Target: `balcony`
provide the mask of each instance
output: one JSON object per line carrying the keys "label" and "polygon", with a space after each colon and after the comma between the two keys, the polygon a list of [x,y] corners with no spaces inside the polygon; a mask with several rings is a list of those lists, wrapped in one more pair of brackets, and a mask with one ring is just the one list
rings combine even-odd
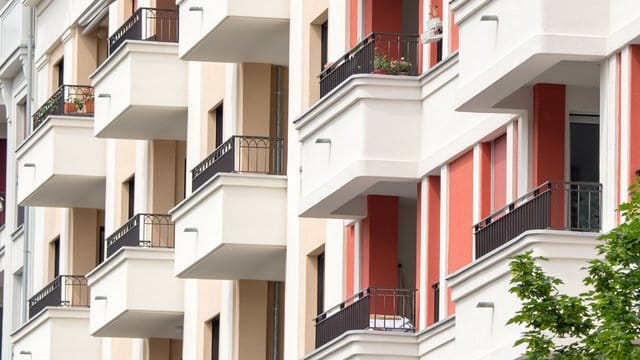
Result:
{"label": "balcony", "polygon": [[455,346],[457,358],[468,359],[518,359],[524,351],[524,346],[514,347],[514,343],[525,329],[516,325],[505,325],[521,306],[517,297],[509,292],[510,286],[509,265],[511,256],[532,250],[534,256],[543,256],[549,260],[538,262],[546,273],[561,278],[565,283],[558,286],[561,293],[576,295],[586,290],[582,280],[587,273],[588,262],[597,257],[598,233],[548,230],[530,230],[523,233],[504,246],[448,276],[447,280],[451,293],[451,299],[455,303],[456,319]]}
{"label": "balcony", "polygon": [[180,31],[183,35],[180,41],[180,57],[186,60],[240,63],[265,63],[281,65],[288,65],[289,35],[289,0],[275,0],[267,2],[256,0],[225,0],[217,2],[194,0],[178,0],[181,21],[180,26]]}
{"label": "balcony", "polygon": [[192,170],[193,193],[170,212],[175,223],[177,231],[175,272],[180,278],[269,280],[284,281],[286,237],[286,177],[281,175],[283,170],[282,157],[284,147],[281,139],[249,136],[233,136]]}
{"label": "balcony", "polygon": [[29,299],[29,318],[32,318],[48,307],[88,307],[89,291],[87,285],[87,280],[84,276],[66,275],[56,276],[54,280]]}
{"label": "balcony", "polygon": [[368,288],[314,318],[316,329],[316,348],[320,347],[348,331],[353,330],[370,330],[415,333],[415,289],[390,289]]}
{"label": "balcony", "polygon": [[174,225],[168,215],[152,214],[137,214],[105,240],[107,258],[87,276],[93,296],[91,300],[90,332],[92,336],[104,337],[149,338],[182,338],[182,331],[184,294],[182,281],[173,277],[174,249]]}
{"label": "balcony", "polygon": [[600,232],[600,216],[602,185],[595,183],[563,182],[546,182],[512,203],[492,214],[474,226],[476,258],[480,258],[506,244],[525,232],[531,230],[553,229],[557,230],[587,232]]}
{"label": "balcony", "polygon": [[[351,218],[366,215],[366,197],[371,194],[386,195],[398,195],[415,194],[415,185],[420,179],[418,168],[421,157],[422,127],[422,100],[421,87],[417,77],[368,74],[357,74],[344,81],[298,118],[294,123],[298,131],[301,144],[300,159],[301,165],[300,202],[298,213],[303,217],[332,218]],[[342,72],[341,68],[348,65],[341,65],[325,74],[323,81],[335,76],[335,82],[339,82],[338,74]]]}
{"label": "balcony", "polygon": [[33,132],[17,149],[16,154],[18,165],[18,203],[23,206],[104,208],[105,175],[106,162],[104,141],[93,137],[93,88],[83,86],[63,85],[37,110],[32,119]]}
{"label": "balcony", "polygon": [[25,353],[30,353],[33,359],[70,359],[74,360],[95,359],[100,359],[101,353],[101,340],[91,337],[88,331],[89,321],[89,313],[88,304],[89,294],[85,276],[70,276],[65,275],[57,277],[29,300],[29,320],[10,336],[13,344],[14,354]]}
{"label": "balcony", "polygon": [[575,16],[575,8],[566,2],[551,0],[530,1],[523,4],[507,0],[455,0],[450,2],[459,30],[460,54],[460,91],[456,98],[463,111],[490,112],[494,109],[512,110],[517,102],[508,101],[509,96],[520,89],[534,84],[547,82],[581,86],[593,86],[592,82],[598,83],[598,64],[607,54],[609,27],[618,22],[618,17],[609,19],[608,12],[609,2],[590,0],[580,3],[580,16]]}
{"label": "balcony", "polygon": [[346,54],[329,66],[319,75],[320,81],[320,97],[324,96],[355,74],[380,74],[414,76],[419,75],[420,64],[418,54],[418,50],[421,45],[417,35],[378,33],[372,33],[364,39]]}
{"label": "balcony", "polygon": [[90,76],[97,93],[95,128],[96,136],[105,138],[185,140],[187,124],[187,63],[178,59],[178,40],[176,10],[140,8],[109,38],[110,52],[109,58]]}

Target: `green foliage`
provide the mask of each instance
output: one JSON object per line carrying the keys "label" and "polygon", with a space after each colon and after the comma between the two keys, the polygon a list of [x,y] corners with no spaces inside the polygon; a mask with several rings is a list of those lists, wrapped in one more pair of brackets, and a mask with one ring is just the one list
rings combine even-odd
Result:
{"label": "green foliage", "polygon": [[[536,262],[547,260],[540,257],[534,257],[531,251],[512,257],[510,265],[512,276],[510,292],[516,295],[522,302],[522,308],[507,323],[524,325],[526,329],[515,345],[526,344],[525,358],[529,359],[640,359],[640,347],[635,343],[640,336],[640,188],[637,183],[630,188],[630,201],[619,206],[624,222],[609,232],[599,237],[600,242],[597,247],[599,258],[589,261],[588,274],[583,282],[590,290],[575,297],[559,293],[557,286],[562,284],[562,280],[546,274]],[[563,338],[562,344],[557,343]]]}

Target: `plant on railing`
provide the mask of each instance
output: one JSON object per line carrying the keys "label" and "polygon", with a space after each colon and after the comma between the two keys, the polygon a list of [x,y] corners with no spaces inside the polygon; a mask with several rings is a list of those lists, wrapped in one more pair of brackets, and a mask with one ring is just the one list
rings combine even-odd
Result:
{"label": "plant on railing", "polygon": [[389,67],[390,67],[390,71],[392,74],[403,75],[410,75],[412,64],[403,57],[399,58],[401,59],[393,60],[391,61]]}
{"label": "plant on railing", "polygon": [[576,296],[561,294],[557,287],[564,282],[560,279],[546,274],[536,262],[547,260],[529,251],[511,258],[510,264],[512,277],[510,291],[522,301],[522,307],[507,323],[526,326],[525,330],[515,345],[526,344],[525,358],[531,359],[640,359],[640,347],[637,342],[640,337],[640,314],[637,309],[640,302],[640,241],[640,186],[636,184],[630,188],[630,202],[621,204],[619,208],[623,222],[608,233],[599,237],[598,258],[590,261],[583,284],[591,290]]}
{"label": "plant on railing", "polygon": [[81,90],[81,94],[83,99],[85,111],[88,113],[93,113],[95,108],[94,104],[94,89],[92,88],[82,88]]}
{"label": "plant on railing", "polygon": [[390,73],[391,69],[390,63],[387,57],[387,55],[382,52],[377,48],[375,49],[374,62],[374,73],[377,74],[385,74]]}

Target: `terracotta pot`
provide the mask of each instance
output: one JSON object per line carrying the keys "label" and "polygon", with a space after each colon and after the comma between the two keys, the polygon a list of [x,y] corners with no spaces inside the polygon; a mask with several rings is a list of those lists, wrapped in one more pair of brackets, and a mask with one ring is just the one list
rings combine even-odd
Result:
{"label": "terracotta pot", "polygon": [[386,70],[382,69],[375,69],[374,72],[374,74],[387,74]]}
{"label": "terracotta pot", "polygon": [[94,113],[94,100],[85,100],[84,103],[84,109],[86,113]]}
{"label": "terracotta pot", "polygon": [[64,103],[64,113],[76,113],[77,111],[77,107],[75,103]]}

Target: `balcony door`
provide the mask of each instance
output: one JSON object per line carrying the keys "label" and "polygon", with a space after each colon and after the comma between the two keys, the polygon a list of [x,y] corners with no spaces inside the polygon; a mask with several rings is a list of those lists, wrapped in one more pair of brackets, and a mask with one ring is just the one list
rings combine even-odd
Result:
{"label": "balcony door", "polygon": [[[570,181],[574,183],[599,183],[599,115],[570,115]],[[572,228],[587,228],[600,227],[599,211],[600,197],[593,187],[578,185],[572,185],[570,198],[570,219]]]}

